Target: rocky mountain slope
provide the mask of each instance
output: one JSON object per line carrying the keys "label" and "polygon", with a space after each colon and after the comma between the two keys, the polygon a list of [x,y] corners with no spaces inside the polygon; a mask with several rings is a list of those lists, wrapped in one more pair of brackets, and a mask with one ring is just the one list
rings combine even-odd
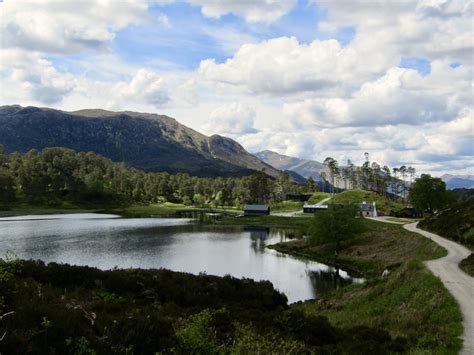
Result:
{"label": "rocky mountain slope", "polygon": [[305,160],[297,158],[279,154],[275,152],[269,150],[265,150],[254,154],[257,158],[263,161],[277,169],[282,170],[287,170],[295,172],[300,175],[306,178],[311,177],[316,181],[320,181],[321,179],[320,173],[323,168],[323,164],[319,162],[310,160]]}
{"label": "rocky mountain slope", "polygon": [[118,162],[122,161],[133,167],[151,171],[185,172],[196,176],[239,176],[251,174],[255,170],[263,170],[271,176],[277,176],[279,171],[249,153],[238,143],[232,139],[216,135],[208,137],[181,124],[173,118],[162,115],[124,111],[125,112],[114,112],[96,109],[68,112],[47,108],[12,106],[0,106],[0,142],[7,153],[16,151],[24,153],[31,149],[39,149],[56,146],[71,148],[77,151],[92,151]]}
{"label": "rocky mountain slope", "polygon": [[441,178],[446,184],[448,189],[467,188],[474,188],[474,175],[458,175],[444,174]]}

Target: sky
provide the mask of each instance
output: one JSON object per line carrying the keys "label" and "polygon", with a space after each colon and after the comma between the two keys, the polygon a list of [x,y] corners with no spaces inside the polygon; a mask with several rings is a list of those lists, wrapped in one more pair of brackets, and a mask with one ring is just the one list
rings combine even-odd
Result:
{"label": "sky", "polygon": [[343,164],[349,159],[360,164],[364,159],[364,152],[369,152],[371,160],[391,166],[412,165],[419,173],[442,174],[474,174],[473,25],[473,2],[468,0],[341,0],[335,1],[293,0],[0,0],[0,105],[14,104],[50,107],[68,111],[87,108],[100,108],[117,111],[127,110],[165,114],[202,133],[224,135],[235,139],[251,152],[267,149],[291,156],[322,161],[329,155]]}

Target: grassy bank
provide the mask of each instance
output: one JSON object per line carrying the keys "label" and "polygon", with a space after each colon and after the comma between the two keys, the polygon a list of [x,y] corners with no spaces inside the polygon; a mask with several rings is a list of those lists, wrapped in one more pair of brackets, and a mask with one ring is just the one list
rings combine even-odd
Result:
{"label": "grassy bank", "polygon": [[461,269],[469,275],[473,277],[474,277],[474,253],[471,253],[470,256],[465,259],[461,261],[459,265]]}
{"label": "grassy bank", "polygon": [[296,307],[311,315],[318,315],[328,317],[332,325],[344,328],[363,325],[386,330],[394,337],[399,336],[407,339],[409,353],[420,354],[457,354],[462,345],[462,341],[458,338],[462,333],[462,316],[456,302],[445,288],[440,280],[430,273],[420,261],[413,260],[404,263],[390,273],[387,277],[370,281],[363,285],[350,287],[338,290],[332,295],[317,301],[307,302]]}
{"label": "grassy bank", "polygon": [[[355,285],[339,289],[317,301],[310,301],[293,306],[309,314],[328,317],[331,323],[337,327],[368,326],[386,330],[394,337],[400,336],[407,339],[407,346],[410,353],[423,353],[456,354],[461,347],[461,341],[458,337],[462,334],[462,317],[458,305],[440,281],[427,270],[421,261],[443,257],[447,252],[428,239],[405,230],[399,225],[364,220],[365,231],[351,241],[346,241],[336,259],[332,247],[328,245],[310,246],[301,240],[278,244],[273,247],[280,251],[330,263],[337,265],[356,274],[368,277],[368,281],[362,285]],[[385,269],[389,270],[388,276],[380,277]]]}
{"label": "grassy bank", "polygon": [[417,225],[421,228],[464,245],[474,251],[474,204],[473,200],[455,203],[450,206],[436,215],[423,220]]}
{"label": "grassy bank", "polygon": [[126,217],[175,217],[184,212],[218,212],[232,214],[242,213],[243,212],[233,207],[218,208],[210,207],[199,207],[189,206],[167,202],[158,204],[135,204],[127,206],[115,207],[97,205],[91,206],[80,206],[65,202],[62,205],[52,207],[41,205],[35,205],[23,203],[15,206],[7,210],[0,210],[0,217],[4,217],[37,214],[54,214],[77,213],[92,212],[117,214]]}
{"label": "grassy bank", "polygon": [[290,242],[277,244],[271,247],[279,251],[329,263],[351,271],[357,275],[372,277],[380,276],[385,269],[389,269],[399,266],[401,263],[416,259],[425,260],[438,258],[446,255],[446,251],[431,241],[419,235],[408,232],[399,225],[367,220],[363,220],[363,232],[354,239],[342,243],[342,248],[335,257],[333,245],[325,244],[313,246],[309,245],[303,240],[298,240]]}
{"label": "grassy bank", "polygon": [[229,215],[217,221],[216,223],[221,225],[238,226],[238,225],[245,226],[251,226],[273,228],[283,228],[295,230],[299,230],[303,234],[308,233],[311,220],[311,215],[305,215],[301,217],[290,217],[274,216],[270,215],[266,216],[235,216]]}
{"label": "grassy bank", "polygon": [[92,354],[174,353],[219,354],[271,353],[276,354],[327,353],[374,353],[381,354],[406,350],[406,339],[392,338],[383,330],[364,326],[338,328],[331,325],[325,317],[310,314],[288,306],[285,296],[274,290],[271,283],[203,275],[198,276],[165,270],[122,270],[102,271],[92,268],[24,261],[0,262],[0,313],[3,317],[0,323],[0,332],[4,335],[0,345],[5,353]]}

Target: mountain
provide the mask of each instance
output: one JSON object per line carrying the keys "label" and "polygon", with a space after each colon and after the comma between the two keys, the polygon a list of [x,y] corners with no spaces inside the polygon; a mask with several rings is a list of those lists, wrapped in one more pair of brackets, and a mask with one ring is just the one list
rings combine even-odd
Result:
{"label": "mountain", "polygon": [[446,184],[448,189],[467,188],[474,188],[474,175],[456,175],[446,174],[441,176],[441,178]]}
{"label": "mountain", "polygon": [[320,173],[323,168],[323,164],[319,162],[310,160],[305,160],[297,158],[279,154],[275,152],[269,150],[265,150],[254,154],[257,158],[272,166],[277,169],[282,170],[286,170],[295,172],[300,175],[306,178],[311,177],[316,181],[320,181],[321,179]]}
{"label": "mountain", "polygon": [[65,147],[84,152],[92,151],[118,162],[122,161],[133,167],[149,171],[166,171],[172,173],[183,172],[198,176],[238,176],[249,175],[255,170],[264,170],[268,175],[276,177],[280,172],[247,152],[242,146],[232,139],[216,135],[206,136],[181,124],[173,118],[163,115],[125,111],[115,112],[97,109],[68,112],[47,108],[12,106],[0,106],[0,142],[7,153],[16,151],[24,153],[33,148],[39,150],[48,147]]}

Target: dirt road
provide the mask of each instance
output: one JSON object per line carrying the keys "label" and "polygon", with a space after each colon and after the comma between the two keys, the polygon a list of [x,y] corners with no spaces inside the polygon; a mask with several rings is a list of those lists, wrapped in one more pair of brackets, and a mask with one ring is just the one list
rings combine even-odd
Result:
{"label": "dirt road", "polygon": [[448,251],[448,255],[442,258],[425,262],[427,266],[435,275],[439,277],[445,286],[451,293],[460,305],[463,316],[464,333],[462,337],[464,341],[464,345],[461,354],[474,354],[474,279],[462,271],[458,265],[460,261],[470,255],[471,251],[464,247],[454,242],[441,237],[435,234],[417,228],[417,223],[404,224],[404,228],[412,232],[418,233],[432,240],[443,247]]}

